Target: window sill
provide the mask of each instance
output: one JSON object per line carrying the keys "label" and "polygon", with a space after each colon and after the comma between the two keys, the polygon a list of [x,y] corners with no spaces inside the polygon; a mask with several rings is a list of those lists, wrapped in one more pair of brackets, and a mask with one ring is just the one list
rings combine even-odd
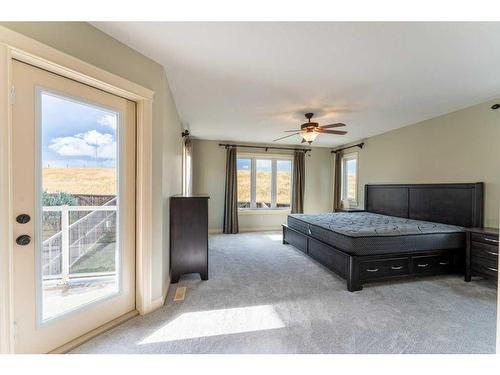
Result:
{"label": "window sill", "polygon": [[239,209],[239,215],[257,215],[261,214],[270,215],[287,215],[291,213],[291,209]]}

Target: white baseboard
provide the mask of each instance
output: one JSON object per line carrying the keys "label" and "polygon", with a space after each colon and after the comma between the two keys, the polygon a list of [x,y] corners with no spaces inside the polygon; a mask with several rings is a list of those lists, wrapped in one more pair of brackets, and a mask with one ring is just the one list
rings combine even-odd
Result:
{"label": "white baseboard", "polygon": [[53,350],[48,353],[51,354],[62,354],[66,353],[80,345],[101,334],[115,327],[136,316],[139,315],[138,311],[133,310],[91,331]]}
{"label": "white baseboard", "polygon": [[164,286],[162,296],[161,296],[156,299],[152,301],[151,306],[148,312],[149,313],[150,313],[163,306],[164,306],[168,292],[170,285],[170,276],[169,276],[167,281]]}
{"label": "white baseboard", "polygon": [[281,226],[272,226],[270,227],[254,227],[240,228],[240,232],[252,232],[271,231],[279,231],[281,230]]}
{"label": "white baseboard", "polygon": [[[240,228],[239,231],[240,233],[245,232],[252,232],[275,231],[279,231],[283,230],[281,226],[272,226],[270,227],[248,227]],[[222,229],[209,229],[209,234],[221,234],[223,233]]]}

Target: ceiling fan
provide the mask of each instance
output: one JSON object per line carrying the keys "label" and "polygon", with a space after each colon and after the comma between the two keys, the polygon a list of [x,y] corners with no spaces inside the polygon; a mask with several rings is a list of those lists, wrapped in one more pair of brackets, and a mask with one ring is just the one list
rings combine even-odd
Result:
{"label": "ceiling fan", "polygon": [[326,130],[332,128],[342,127],[347,125],[342,123],[338,123],[320,126],[317,122],[311,122],[311,118],[313,117],[314,113],[306,113],[305,116],[309,122],[302,124],[300,129],[284,131],[287,132],[295,132],[292,134],[273,140],[273,142],[277,141],[296,135],[300,135],[302,138],[302,143],[306,142],[310,144],[314,141],[319,134],[332,134],[343,135],[347,134],[347,131],[333,130]]}

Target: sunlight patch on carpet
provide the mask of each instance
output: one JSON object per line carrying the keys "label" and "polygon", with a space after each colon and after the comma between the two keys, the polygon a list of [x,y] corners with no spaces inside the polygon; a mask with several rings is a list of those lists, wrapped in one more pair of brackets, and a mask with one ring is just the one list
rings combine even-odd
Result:
{"label": "sunlight patch on carpet", "polygon": [[193,312],[185,313],[157,330],[138,343],[140,345],[188,339],[241,333],[275,329],[284,328],[285,325],[272,305],[259,305],[246,307],[204,311]]}
{"label": "sunlight patch on carpet", "polygon": [[283,237],[281,233],[277,234],[266,234],[266,237],[273,241],[282,241]]}

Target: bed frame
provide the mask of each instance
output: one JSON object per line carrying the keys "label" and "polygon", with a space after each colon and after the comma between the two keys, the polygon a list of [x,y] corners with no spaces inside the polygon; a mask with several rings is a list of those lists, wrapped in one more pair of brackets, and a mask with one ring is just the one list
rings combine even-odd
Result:
{"label": "bed frame", "polygon": [[[352,292],[361,290],[364,283],[399,278],[432,275],[455,272],[462,272],[465,243],[460,248],[452,249],[414,252],[398,252],[380,255],[357,256],[349,254],[310,236],[283,225],[283,243],[292,245],[347,280],[347,289]],[[483,183],[462,183],[460,184],[399,184],[365,185],[365,211],[387,215],[454,225],[465,227],[483,227]]]}

